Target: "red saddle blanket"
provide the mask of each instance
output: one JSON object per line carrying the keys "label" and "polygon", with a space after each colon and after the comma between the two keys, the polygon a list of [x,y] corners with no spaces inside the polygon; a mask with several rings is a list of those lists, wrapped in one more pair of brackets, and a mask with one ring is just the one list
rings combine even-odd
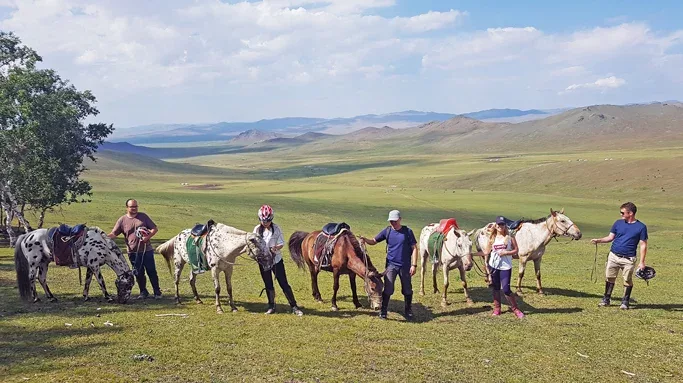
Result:
{"label": "red saddle blanket", "polygon": [[63,237],[60,233],[56,233],[53,240],[53,255],[56,266],[69,266],[73,264],[73,260],[72,251],[76,251],[83,241],[84,235],[83,231],[76,236],[72,237]]}
{"label": "red saddle blanket", "polygon": [[455,218],[448,218],[446,219],[441,219],[437,228],[437,232],[444,234],[444,235],[448,233],[452,228],[459,229],[459,227]]}

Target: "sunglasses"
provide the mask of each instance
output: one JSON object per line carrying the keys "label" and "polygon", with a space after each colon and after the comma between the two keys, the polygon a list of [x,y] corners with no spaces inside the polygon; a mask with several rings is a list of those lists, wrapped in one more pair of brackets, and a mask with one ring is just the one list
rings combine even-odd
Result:
{"label": "sunglasses", "polygon": [[131,206],[126,206],[129,208],[137,208],[138,206],[139,205],[135,205]]}
{"label": "sunglasses", "polygon": [[271,222],[274,220],[271,218],[269,219],[260,219],[260,222],[267,223],[267,222]]}
{"label": "sunglasses", "polygon": [[620,214],[623,215],[627,214],[629,212],[625,211],[620,211]]}
{"label": "sunglasses", "polygon": [[501,227],[506,225],[503,223],[498,223],[495,225],[500,226],[501,226]]}

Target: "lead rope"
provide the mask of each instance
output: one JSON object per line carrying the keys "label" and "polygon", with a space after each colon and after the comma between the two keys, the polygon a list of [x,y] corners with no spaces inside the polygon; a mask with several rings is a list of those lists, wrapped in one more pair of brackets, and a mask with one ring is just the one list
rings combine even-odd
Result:
{"label": "lead rope", "polygon": [[597,261],[598,249],[598,245],[599,244],[595,243],[595,249],[594,262],[593,267],[591,273],[591,280],[593,283],[597,283],[597,277],[596,275],[595,280],[593,277],[596,272],[597,268]]}

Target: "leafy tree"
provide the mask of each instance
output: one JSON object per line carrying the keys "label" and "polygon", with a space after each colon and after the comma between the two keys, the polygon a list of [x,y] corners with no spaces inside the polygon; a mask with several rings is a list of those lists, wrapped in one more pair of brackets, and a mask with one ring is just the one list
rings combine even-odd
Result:
{"label": "leafy tree", "polygon": [[31,209],[39,213],[39,228],[43,223],[45,213],[64,203],[87,202],[91,192],[91,184],[79,178],[84,169],[83,160],[86,156],[93,160],[97,148],[113,130],[113,126],[101,123],[85,124],[86,119],[99,113],[93,104],[97,101],[90,91],[79,91],[67,81],[62,79],[55,71],[48,69],[38,69],[35,64],[42,60],[35,51],[22,45],[18,37],[11,33],[0,32],[0,170],[1,202],[7,216],[10,243],[14,243],[10,224],[12,216],[17,216],[28,231],[30,230],[17,206],[25,204]]}

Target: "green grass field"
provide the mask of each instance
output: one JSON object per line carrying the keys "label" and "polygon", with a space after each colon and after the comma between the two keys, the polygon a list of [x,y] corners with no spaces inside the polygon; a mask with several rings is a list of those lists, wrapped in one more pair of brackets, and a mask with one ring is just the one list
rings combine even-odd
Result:
{"label": "green grass field", "polygon": [[[160,162],[153,160],[136,161],[125,155],[105,153],[86,175],[95,187],[93,203],[69,206],[49,216],[47,224],[84,222],[108,231],[123,212],[125,199],[135,197],[161,228],[154,242],[160,243],[187,227],[210,218],[246,230],[254,228],[258,206],[267,202],[276,209],[276,221],[288,235],[297,230],[312,231],[331,221],[346,221],[356,234],[374,235],[386,226],[386,213],[393,208],[401,209],[405,223],[418,233],[424,225],[453,215],[466,230],[482,226],[497,216],[537,218],[548,214],[550,207],[564,210],[583,231],[583,240],[551,242],[543,261],[544,297],[535,294],[533,271],[527,271],[522,308],[528,315],[520,322],[509,312],[498,318],[490,318],[490,292],[474,271],[467,273],[474,305],[466,306],[456,274],[451,272],[450,307],[440,307],[441,294],[418,295],[419,275],[414,276],[416,322],[410,323],[402,319],[402,295],[394,294],[388,321],[381,321],[371,309],[354,310],[347,279],[341,280],[339,312],[330,311],[332,274],[322,273],[319,280],[325,304],[317,304],[312,298],[308,272],[297,270],[285,251],[287,275],[305,315],[299,318],[289,313],[282,293],[277,286],[278,315],[264,316],[266,304],[257,267],[245,259],[234,271],[234,294],[239,312],[216,315],[210,275],[201,275],[197,284],[205,305],[194,305],[185,269],[181,286],[182,306],[172,303],[173,282],[160,255],[156,257],[164,298],[120,305],[105,303],[95,282],[91,287],[93,302],[82,303],[77,272],[51,265],[47,280],[60,302],[21,303],[17,294],[11,249],[0,248],[0,380],[11,382],[34,381],[121,381],[247,381],[303,382],[358,381],[542,381],[547,382],[600,381],[683,382],[683,296],[678,289],[683,281],[683,228],[679,216],[683,193],[683,149],[675,148],[654,151],[521,154],[493,160],[491,155],[437,155],[364,151],[336,156],[278,149],[266,152],[245,152]],[[596,250],[589,238],[606,235],[618,214],[619,205],[630,199],[639,206],[638,217],[650,227],[648,264],[657,269],[657,277],[648,285],[637,279],[633,295],[637,302],[630,311],[596,307],[603,290],[604,259],[609,246],[601,244],[597,262],[598,284],[590,280]],[[373,262],[383,270],[383,246],[369,247]],[[134,354],[150,354],[154,361],[134,361]],[[113,271],[104,270],[109,289],[113,289]],[[188,317],[155,317],[167,313],[187,313]],[[180,184],[219,186],[191,189]]]}

